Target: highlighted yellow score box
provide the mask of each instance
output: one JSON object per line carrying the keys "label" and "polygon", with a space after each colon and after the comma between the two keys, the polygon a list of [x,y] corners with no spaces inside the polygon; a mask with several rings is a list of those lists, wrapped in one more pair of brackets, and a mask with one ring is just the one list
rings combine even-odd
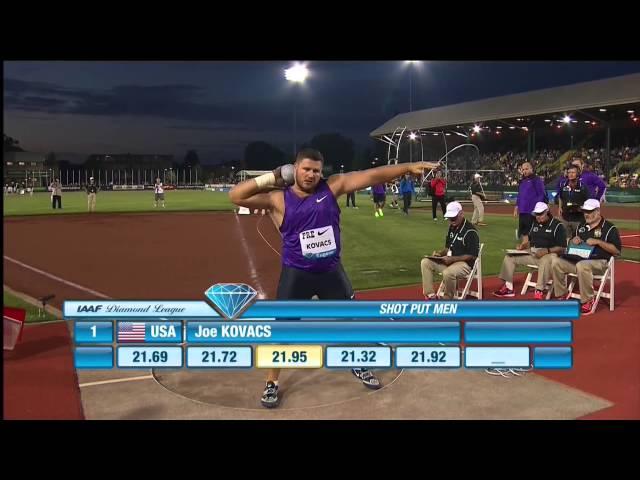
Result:
{"label": "highlighted yellow score box", "polygon": [[255,356],[255,364],[256,368],[323,368],[323,347],[320,345],[260,345],[256,347]]}

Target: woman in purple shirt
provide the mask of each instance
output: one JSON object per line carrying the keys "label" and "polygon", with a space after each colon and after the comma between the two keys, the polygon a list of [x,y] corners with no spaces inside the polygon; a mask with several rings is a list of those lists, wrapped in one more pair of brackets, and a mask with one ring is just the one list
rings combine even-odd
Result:
{"label": "woman in purple shirt", "polygon": [[[307,300],[316,295],[322,300],[341,300],[352,299],[355,294],[341,263],[340,211],[337,201],[339,196],[377,184],[383,184],[407,173],[421,175],[425,169],[435,168],[438,164],[426,162],[418,162],[386,166],[331,176],[327,179],[322,178],[323,156],[315,149],[303,149],[296,155],[294,181],[288,186],[282,176],[281,167],[262,176],[242,182],[234,187],[228,195],[234,204],[252,209],[270,209],[282,236],[282,268],[277,293],[278,300]],[[269,370],[261,402],[267,408],[277,407],[279,403],[278,388],[279,369]],[[371,370],[353,368],[352,373],[370,388],[377,389],[382,386]]]}

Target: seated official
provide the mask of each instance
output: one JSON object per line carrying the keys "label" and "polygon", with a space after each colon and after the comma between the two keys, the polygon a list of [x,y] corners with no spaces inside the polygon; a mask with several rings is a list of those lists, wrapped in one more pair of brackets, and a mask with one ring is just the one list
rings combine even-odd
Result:
{"label": "seated official", "polygon": [[534,221],[528,233],[523,236],[522,241],[515,249],[522,251],[531,251],[528,255],[507,254],[504,258],[499,276],[504,282],[503,286],[492,294],[498,297],[514,297],[513,282],[513,276],[517,265],[536,265],[538,269],[535,294],[535,300],[544,300],[544,289],[551,276],[551,267],[553,259],[557,258],[558,254],[564,253],[567,242],[567,237],[564,225],[557,219],[552,216],[547,204],[543,202],[537,202],[533,211]]}
{"label": "seated official", "polygon": [[433,259],[423,258],[421,262],[423,293],[426,299],[434,299],[436,295],[433,288],[433,271],[439,272],[443,274],[444,292],[442,299],[450,300],[454,298],[456,290],[456,279],[466,277],[470,274],[475,261],[479,253],[479,246],[480,242],[478,233],[471,223],[466,221],[461,204],[455,201],[448,204],[444,216],[450,223],[445,242],[445,249],[439,251],[434,251],[432,255]]}
{"label": "seated official", "polygon": [[[602,217],[600,211],[600,201],[593,199],[588,199],[581,208],[584,214],[584,222],[577,228],[577,235],[570,240],[567,250],[567,254],[554,259],[552,263],[552,272],[555,298],[567,298],[568,291],[567,284],[567,273],[577,274],[580,292],[582,313],[586,315],[590,314],[595,300],[593,284],[593,275],[602,275],[606,271],[608,262],[611,257],[620,255],[622,249],[620,236],[617,228],[610,222]],[[574,254],[572,247],[576,249]]]}

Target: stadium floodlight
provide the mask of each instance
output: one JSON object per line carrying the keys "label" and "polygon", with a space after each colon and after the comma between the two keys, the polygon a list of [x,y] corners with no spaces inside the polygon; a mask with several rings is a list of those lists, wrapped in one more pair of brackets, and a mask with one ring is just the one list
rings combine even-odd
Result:
{"label": "stadium floodlight", "polygon": [[570,123],[572,119],[571,118],[570,116],[566,115],[564,116],[562,121],[566,124]]}
{"label": "stadium floodlight", "polygon": [[585,120],[584,123],[588,124],[592,123],[588,120]]}
{"label": "stadium floodlight", "polygon": [[546,119],[544,120],[546,123],[550,123],[552,121],[550,119]]}
{"label": "stadium floodlight", "polygon": [[632,114],[634,113],[634,110],[627,110],[627,113]]}
{"label": "stadium floodlight", "polygon": [[605,112],[608,111],[604,108],[600,108],[599,111],[601,112]]}
{"label": "stadium floodlight", "polygon": [[479,133],[481,129],[478,125],[476,125],[473,127],[473,131],[476,133]]}
{"label": "stadium floodlight", "polygon": [[499,130],[503,128],[502,126],[497,126],[496,128]]}
{"label": "stadium floodlight", "polygon": [[509,129],[513,130],[517,127],[514,126],[510,126]]}
{"label": "stadium floodlight", "polygon": [[309,74],[309,71],[305,64],[298,63],[293,66],[285,70],[285,78],[289,81],[296,83],[303,83],[307,78]]}
{"label": "stadium floodlight", "polygon": [[409,137],[411,140],[415,140],[417,137],[417,135],[413,132],[411,132],[409,136]]}

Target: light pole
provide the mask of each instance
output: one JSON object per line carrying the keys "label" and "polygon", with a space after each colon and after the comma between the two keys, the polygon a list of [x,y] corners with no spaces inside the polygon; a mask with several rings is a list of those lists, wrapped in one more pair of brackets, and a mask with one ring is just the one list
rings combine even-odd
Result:
{"label": "light pole", "polygon": [[413,70],[413,66],[419,63],[418,61],[406,61],[407,66],[408,64],[409,70],[409,110],[411,113],[412,109],[412,82]]}
{"label": "light pole", "polygon": [[410,141],[409,145],[410,151],[410,164],[412,161],[412,157],[413,143],[417,137],[415,133],[413,132],[411,132],[410,136],[409,134]]}
{"label": "light pole", "polygon": [[[296,63],[295,65],[285,70],[285,76],[286,80],[295,84],[303,84],[308,76],[309,75],[309,71],[306,66],[306,64],[302,64]],[[293,152],[295,157],[297,150],[297,104],[295,94],[294,95],[294,135]]]}

